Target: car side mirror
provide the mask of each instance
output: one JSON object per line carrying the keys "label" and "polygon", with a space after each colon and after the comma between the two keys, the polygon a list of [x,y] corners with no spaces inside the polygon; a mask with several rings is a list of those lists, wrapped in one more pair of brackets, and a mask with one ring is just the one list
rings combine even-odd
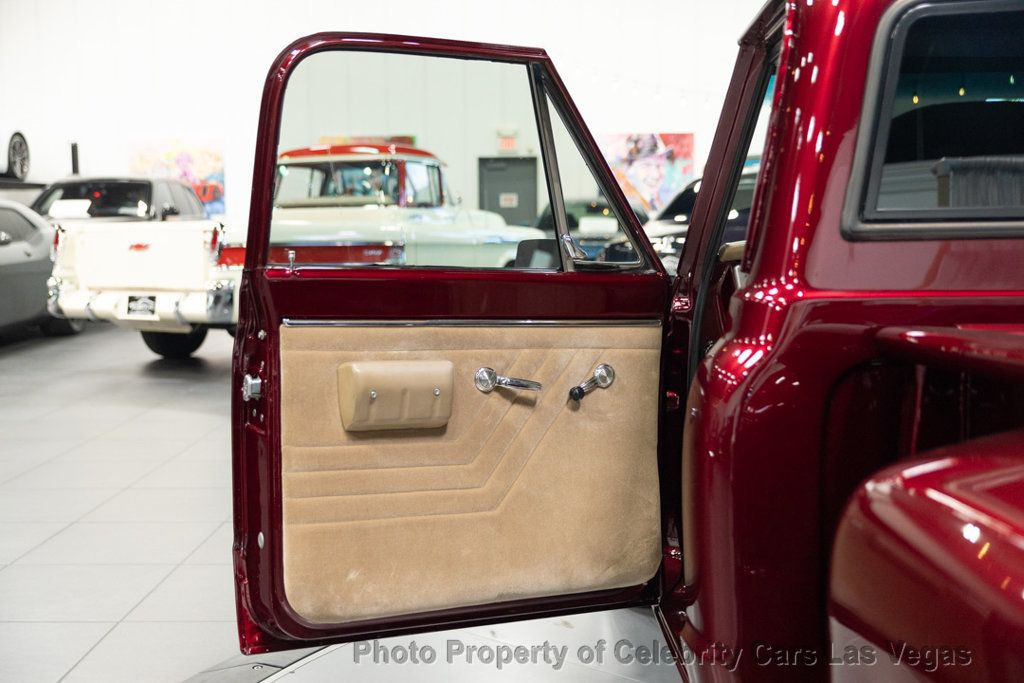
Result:
{"label": "car side mirror", "polygon": [[160,220],[167,220],[168,217],[181,215],[179,209],[169,203],[165,203],[161,208],[160,213]]}
{"label": "car side mirror", "polygon": [[13,237],[8,233],[0,230],[0,246],[5,246],[11,244],[13,241]]}
{"label": "car side mirror", "polygon": [[518,269],[553,269],[558,267],[559,263],[558,244],[556,239],[534,239],[524,240],[518,243],[514,267]]}

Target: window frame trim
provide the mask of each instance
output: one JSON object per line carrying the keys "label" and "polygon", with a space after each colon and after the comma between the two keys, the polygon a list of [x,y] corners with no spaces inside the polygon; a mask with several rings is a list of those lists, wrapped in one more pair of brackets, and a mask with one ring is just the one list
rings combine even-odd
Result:
{"label": "window frame trim", "polygon": [[[981,210],[973,216],[955,215],[943,216],[935,210],[900,210],[878,211],[877,206],[881,173],[891,121],[885,114],[892,111],[906,36],[911,26],[921,18],[946,15],[991,13],[1021,9],[1019,0],[960,0],[943,4],[932,0],[896,0],[882,15],[873,40],[850,177],[845,195],[840,226],[841,235],[845,241],[903,241],[949,239],[997,239],[1024,236],[1024,208],[1002,207]],[[1018,214],[1008,219],[1008,211]]]}
{"label": "window frame trim", "polygon": [[[598,187],[606,195],[610,188],[618,187],[618,181],[612,176],[609,180],[602,171],[602,164],[606,164],[603,158],[597,159],[588,145],[579,137],[578,132],[571,123],[571,116],[558,88],[550,82],[551,75],[540,68],[537,77],[538,88],[536,110],[543,119],[542,124],[541,146],[544,157],[550,152],[554,168],[559,169],[552,124],[552,107],[548,107],[548,99],[554,109],[554,115],[559,120]],[[558,249],[565,270],[646,272],[653,269],[641,247],[626,226],[630,219],[634,219],[643,233],[643,229],[630,204],[629,212],[632,216],[623,216],[612,197],[605,196],[607,203],[615,216],[622,234],[632,247],[638,260],[626,262],[607,262],[570,258],[563,241],[565,237],[571,237],[567,222],[567,211],[565,207],[565,200],[559,175],[556,179],[558,202],[556,207],[554,196],[556,188],[549,188],[558,241]]]}

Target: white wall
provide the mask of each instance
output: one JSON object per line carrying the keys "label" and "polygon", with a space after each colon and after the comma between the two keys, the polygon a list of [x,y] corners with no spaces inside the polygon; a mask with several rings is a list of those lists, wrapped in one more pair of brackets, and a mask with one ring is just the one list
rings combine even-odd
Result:
{"label": "white wall", "polygon": [[46,182],[69,172],[67,142],[79,141],[83,174],[126,173],[134,145],[164,138],[219,145],[224,149],[228,219],[237,230],[247,219],[252,159],[262,87],[269,64],[283,47],[300,35],[327,30],[387,32],[544,47],[549,52],[593,132],[695,132],[697,170],[702,169],[736,53],[736,41],[761,4],[761,0],[731,0],[727,2],[590,0],[584,3],[534,0],[506,3],[465,0],[391,0],[384,2],[213,0],[0,0],[0,123],[26,129],[35,159],[32,179]]}

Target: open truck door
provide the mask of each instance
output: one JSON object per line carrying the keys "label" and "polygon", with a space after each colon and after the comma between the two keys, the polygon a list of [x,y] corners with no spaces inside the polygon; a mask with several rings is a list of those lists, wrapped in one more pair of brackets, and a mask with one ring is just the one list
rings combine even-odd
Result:
{"label": "open truck door", "polygon": [[[320,34],[299,40],[280,55],[269,75],[262,108],[233,382],[236,580],[241,646],[247,653],[453,626],[657,602],[662,554],[658,445],[664,327],[670,292],[666,275],[544,51],[384,35]],[[500,225],[492,239],[472,231],[480,250],[502,238],[517,257],[514,267],[466,267],[402,219],[392,238],[404,248],[403,262],[377,265],[302,260],[319,246],[349,246],[363,219],[402,209],[380,199],[394,182],[406,193],[431,192],[430,178],[387,174],[399,164],[363,169],[278,167],[278,150],[318,144],[331,136],[412,135],[446,162],[451,181],[468,179],[470,137],[505,127],[515,121],[522,153],[541,157],[538,191],[553,208],[555,232]],[[576,245],[564,208],[565,195],[585,190],[610,202],[602,219],[613,238],[629,240],[636,258],[624,263],[597,262]],[[308,188],[308,224],[297,226],[295,187]],[[275,210],[275,193],[286,182],[293,189],[287,216]]]}

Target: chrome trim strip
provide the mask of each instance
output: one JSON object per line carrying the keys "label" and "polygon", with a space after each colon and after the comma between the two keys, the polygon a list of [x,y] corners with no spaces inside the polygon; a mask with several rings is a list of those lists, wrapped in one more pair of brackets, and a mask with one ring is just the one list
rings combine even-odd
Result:
{"label": "chrome trim strip", "polygon": [[496,327],[519,326],[556,327],[618,327],[661,326],[661,321],[657,319],[579,320],[503,320],[471,319],[463,320],[441,319],[413,320],[374,320],[300,319],[282,318],[282,325],[286,327]]}
{"label": "chrome trim strip", "polygon": [[175,302],[173,311],[176,321],[181,325],[189,325],[188,321],[186,320],[181,312],[181,303],[182,299],[178,298]]}
{"label": "chrome trim strip", "polygon": [[85,311],[88,319],[94,322],[100,322],[100,320],[95,313],[92,308],[92,300],[90,299],[85,305]]}
{"label": "chrome trim strip", "polygon": [[364,240],[344,241],[331,241],[276,242],[271,242],[269,247],[276,248],[289,247],[294,248],[317,247],[342,247],[351,246],[355,247],[368,246],[405,247],[405,242],[401,240],[388,240],[368,241]]}

